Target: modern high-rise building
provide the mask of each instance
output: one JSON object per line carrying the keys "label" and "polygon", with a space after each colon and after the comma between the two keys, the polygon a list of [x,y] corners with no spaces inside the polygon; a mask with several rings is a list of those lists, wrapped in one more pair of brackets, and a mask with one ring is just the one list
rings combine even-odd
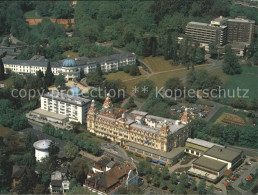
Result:
{"label": "modern high-rise building", "polygon": [[186,27],[185,32],[188,38],[194,42],[199,43],[204,45],[208,45],[210,43],[214,42],[218,45],[222,45],[226,44],[227,39],[227,26],[225,25],[215,25],[206,23],[196,22],[189,22]]}
{"label": "modern high-rise building", "polygon": [[244,18],[238,17],[234,19],[229,19],[227,20],[227,24],[228,28],[227,35],[228,42],[232,43],[235,42],[244,42],[250,44],[254,34],[255,25],[255,21],[246,19]]}
{"label": "modern high-rise building", "polygon": [[[78,122],[82,124],[86,122],[88,109],[90,106],[91,100],[80,97],[76,94],[69,95],[69,94],[57,92],[58,91],[53,91],[43,94],[41,97],[41,107],[26,114],[26,117],[31,121],[43,124],[46,123],[50,123],[57,128],[66,129],[70,130],[72,128],[69,122]],[[73,93],[72,89],[70,90]],[[73,90],[76,91],[78,90]]]}

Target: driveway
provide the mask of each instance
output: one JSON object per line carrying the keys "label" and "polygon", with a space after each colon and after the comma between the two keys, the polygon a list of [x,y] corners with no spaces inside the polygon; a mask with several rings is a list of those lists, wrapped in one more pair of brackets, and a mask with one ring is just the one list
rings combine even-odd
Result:
{"label": "driveway", "polygon": [[47,139],[51,140],[55,142],[57,147],[60,149],[58,156],[60,158],[66,157],[65,156],[64,146],[66,145],[66,142],[62,140],[49,135],[44,133],[40,130],[38,130],[42,128],[38,127],[37,129],[33,128],[27,128],[20,131],[19,133],[27,135],[30,132],[38,137],[39,140],[46,139]]}

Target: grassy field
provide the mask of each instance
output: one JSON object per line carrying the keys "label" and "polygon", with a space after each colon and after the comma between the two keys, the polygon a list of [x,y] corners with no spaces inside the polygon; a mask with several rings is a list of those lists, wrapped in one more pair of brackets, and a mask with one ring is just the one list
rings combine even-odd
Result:
{"label": "grassy field", "polygon": [[[158,88],[162,87],[168,79],[177,77],[181,79],[182,78],[186,76],[191,70],[192,69],[188,70],[184,67],[183,68],[185,69],[172,71],[171,72],[167,72],[156,74],[155,74],[149,78],[149,79],[153,81]],[[209,65],[205,66],[198,66],[200,67],[196,66],[195,68],[196,70],[200,70],[208,67]],[[179,67],[178,67],[179,69],[181,68]]]}
{"label": "grassy field", "polygon": [[227,107],[223,107],[219,109],[216,113],[210,120],[210,122],[215,123],[220,123],[220,122],[222,119],[223,115],[227,114],[227,113],[236,115],[242,119],[244,122],[245,120],[245,124],[250,124],[251,126],[252,122],[247,116],[246,113],[239,111],[235,111],[231,108]]}
{"label": "grassy field", "polygon": [[15,149],[16,151],[18,150],[22,151],[24,149],[25,145],[25,136],[20,134],[17,132],[12,130],[12,129],[5,127],[1,125],[0,126],[0,136],[4,138],[5,139],[7,144],[8,144],[8,148],[17,148]]}
{"label": "grassy field", "polygon": [[144,58],[144,62],[154,71],[152,72],[158,72],[163,71],[177,69],[185,67],[181,65],[176,66],[172,66],[170,62],[171,61],[166,60],[165,61],[163,56],[155,57],[150,57],[152,56]]}
{"label": "grassy field", "polygon": [[225,84],[226,84],[228,80],[229,80],[231,76],[224,73],[222,68],[218,68],[213,70],[210,72],[211,75],[215,75],[219,77],[224,85]]}
{"label": "grassy field", "polygon": [[139,69],[141,73],[141,75],[139,76],[132,76],[129,74],[122,71],[119,71],[115,73],[110,73],[106,75],[105,74],[105,78],[109,79],[110,80],[124,80],[140,77],[146,75],[147,73],[141,69]]}
{"label": "grassy field", "polygon": [[[249,89],[247,96],[249,96],[249,98],[245,100],[251,101],[250,100],[257,97],[258,95],[258,81],[257,83],[258,75],[258,68],[256,67],[251,67],[243,66],[243,70],[242,74],[237,75],[233,75],[226,83],[224,86],[225,89],[230,91],[230,94],[232,94],[232,90],[234,90],[236,91],[238,87],[241,89]],[[242,93],[240,90],[240,96],[244,95],[244,90]]]}

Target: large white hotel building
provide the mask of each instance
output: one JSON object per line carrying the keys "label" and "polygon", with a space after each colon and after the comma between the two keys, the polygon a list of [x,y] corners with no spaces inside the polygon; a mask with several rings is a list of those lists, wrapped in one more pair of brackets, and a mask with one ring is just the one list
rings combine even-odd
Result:
{"label": "large white hotel building", "polygon": [[[136,57],[134,53],[124,52],[125,53],[114,54],[109,56],[105,56],[94,58],[81,57],[73,59],[69,57],[63,61],[53,62],[50,63],[53,74],[56,75],[63,74],[67,80],[72,80],[78,78],[80,75],[81,68],[84,72],[86,74],[95,70],[96,70],[98,64],[100,65],[103,72],[108,72],[114,70],[118,70],[119,67],[123,66],[132,65],[136,64]],[[5,73],[9,68],[13,72],[20,74],[36,74],[36,72],[40,70],[45,73],[48,63],[47,61],[25,60],[20,60],[5,58],[3,61],[5,69]]]}
{"label": "large white hotel building", "polygon": [[[82,124],[87,122],[87,113],[91,103],[90,99],[87,99],[80,97],[76,94],[71,95],[54,91],[46,93],[41,96],[41,107],[26,114],[26,117],[31,121],[43,124],[46,123],[52,123],[55,127],[59,128],[70,129],[70,122],[78,122]],[[73,88],[78,88],[74,86],[71,90],[73,94]]]}

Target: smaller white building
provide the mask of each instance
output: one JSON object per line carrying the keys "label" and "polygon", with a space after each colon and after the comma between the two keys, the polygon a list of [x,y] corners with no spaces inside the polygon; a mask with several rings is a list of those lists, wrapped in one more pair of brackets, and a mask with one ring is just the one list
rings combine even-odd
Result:
{"label": "smaller white building", "polygon": [[67,173],[65,173],[61,171],[53,171],[51,175],[51,179],[50,186],[49,186],[51,194],[63,194],[70,189],[69,188],[70,183],[66,174]]}
{"label": "smaller white building", "polygon": [[34,143],[33,145],[35,149],[35,156],[37,161],[42,162],[43,159],[47,157],[49,157],[49,151],[48,151],[50,146],[52,142],[53,141],[49,140],[45,139],[47,140],[40,140]]}

